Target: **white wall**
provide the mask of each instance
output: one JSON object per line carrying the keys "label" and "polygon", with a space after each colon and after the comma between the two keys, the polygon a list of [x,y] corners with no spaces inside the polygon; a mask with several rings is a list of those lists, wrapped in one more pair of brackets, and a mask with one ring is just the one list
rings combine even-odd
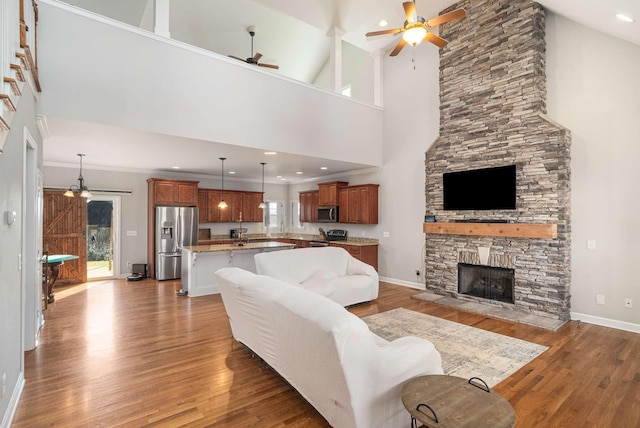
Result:
{"label": "white wall", "polygon": [[[379,184],[379,225],[313,224],[308,226],[309,233],[317,233],[317,227],[347,229],[350,236],[374,238],[379,239],[379,275],[385,279],[390,279],[397,283],[424,288],[424,271],[420,277],[415,276],[415,270],[421,267],[423,261],[421,256],[425,238],[422,229],[425,212],[425,152],[437,137],[439,124],[439,54],[436,47],[426,44],[415,48],[416,70],[411,62],[412,48],[406,48],[396,58],[384,57],[384,96],[385,104],[384,127],[384,164],[378,172],[330,178],[321,181],[343,180],[352,185],[371,183]],[[290,186],[290,197],[297,200],[299,191],[317,189],[316,182]],[[383,236],[383,232],[389,232],[389,238]]]}
{"label": "white wall", "polygon": [[[638,75],[640,68],[640,47],[593,30],[554,14],[547,14],[547,52],[548,112],[551,117],[572,131],[572,282],[571,286],[573,318],[640,331],[640,289],[638,285],[638,271],[640,232],[639,212],[640,208],[640,169],[637,164],[640,157],[640,82]],[[624,298],[632,298],[635,306],[632,310],[624,307]],[[588,250],[585,242],[592,239],[596,241],[596,250]],[[605,305],[596,305],[596,294],[605,295]]]}
{"label": "white wall", "polygon": [[[0,223],[0,376],[6,372],[7,393],[0,400],[0,427],[5,422],[16,405],[24,380],[22,338],[24,287],[19,256],[22,252],[23,214],[23,197],[35,198],[34,195],[25,196],[23,190],[23,164],[25,153],[24,129],[27,128],[38,144],[38,157],[42,154],[42,144],[35,122],[35,100],[28,85],[24,85],[20,99],[17,106],[18,110],[13,117],[11,124],[11,130],[8,134],[0,159]],[[6,218],[6,211],[15,211],[18,215],[15,223],[8,225]],[[35,254],[31,258],[21,262],[35,264]]]}
{"label": "white wall", "polygon": [[382,110],[284,77],[279,77],[254,66],[178,42],[161,38],[144,31],[78,12],[61,4],[45,0],[40,3],[39,41],[38,50],[43,92],[39,108],[41,114],[164,134],[269,150],[379,166],[382,162]]}

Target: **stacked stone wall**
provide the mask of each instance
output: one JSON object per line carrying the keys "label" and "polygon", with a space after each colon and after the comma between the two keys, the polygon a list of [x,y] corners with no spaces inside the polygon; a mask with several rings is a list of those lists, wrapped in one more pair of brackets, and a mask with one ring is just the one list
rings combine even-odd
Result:
{"label": "stacked stone wall", "polygon": [[[450,42],[440,53],[440,123],[439,138],[426,154],[426,215],[435,215],[438,222],[475,219],[508,221],[514,223],[553,223],[558,225],[558,239],[533,239],[431,235],[426,235],[426,288],[444,294],[457,295],[457,263],[466,260],[481,247],[490,247],[489,265],[508,260],[515,270],[515,305],[501,304],[509,308],[565,320],[570,317],[570,132],[546,117],[544,11],[540,5],[529,0],[461,1],[447,10],[464,7],[467,12],[466,18],[443,25],[439,35]],[[443,211],[443,173],[516,164],[516,210]]]}

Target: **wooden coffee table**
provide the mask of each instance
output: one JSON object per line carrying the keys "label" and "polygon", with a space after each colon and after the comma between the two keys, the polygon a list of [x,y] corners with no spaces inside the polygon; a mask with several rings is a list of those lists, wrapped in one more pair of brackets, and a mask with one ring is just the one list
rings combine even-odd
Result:
{"label": "wooden coffee table", "polygon": [[402,391],[402,402],[411,415],[412,428],[417,426],[416,420],[430,428],[454,427],[459,428],[469,427],[478,428],[510,428],[515,426],[515,411],[508,401],[495,392],[490,390],[483,381],[478,378],[465,379],[458,377],[442,375],[427,375],[412,379],[405,384]]}

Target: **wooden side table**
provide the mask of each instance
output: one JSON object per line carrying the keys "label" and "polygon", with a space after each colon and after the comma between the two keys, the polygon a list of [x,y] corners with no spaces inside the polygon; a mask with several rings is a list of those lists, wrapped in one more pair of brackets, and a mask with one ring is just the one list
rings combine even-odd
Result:
{"label": "wooden side table", "polygon": [[411,415],[412,428],[417,426],[416,420],[430,428],[443,428],[447,427],[464,428],[511,428],[515,426],[515,412],[510,403],[497,393],[490,390],[482,380],[478,378],[465,379],[458,377],[443,375],[427,375],[412,379],[403,386],[402,395],[402,402]]}

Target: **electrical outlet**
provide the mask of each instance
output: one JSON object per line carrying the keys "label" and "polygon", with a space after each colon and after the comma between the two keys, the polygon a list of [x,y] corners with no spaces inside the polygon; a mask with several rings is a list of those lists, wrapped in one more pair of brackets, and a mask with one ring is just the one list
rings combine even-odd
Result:
{"label": "electrical outlet", "polygon": [[7,379],[6,372],[3,372],[3,373],[1,377],[1,383],[0,394],[0,398],[2,398],[5,396],[6,392],[6,381]]}
{"label": "electrical outlet", "polygon": [[632,308],[632,299],[628,298],[626,298],[624,303],[626,308]]}
{"label": "electrical outlet", "polygon": [[421,272],[420,274],[420,269],[416,269],[415,274],[416,272],[416,276],[420,276]]}
{"label": "electrical outlet", "polygon": [[596,241],[594,240],[587,240],[587,249],[594,250],[592,249],[596,249]]}
{"label": "electrical outlet", "polygon": [[130,261],[128,261],[126,262],[128,270],[131,271],[132,267],[132,262]]}
{"label": "electrical outlet", "polygon": [[600,305],[604,305],[605,303],[605,296],[603,295],[598,294],[596,297],[596,303]]}

